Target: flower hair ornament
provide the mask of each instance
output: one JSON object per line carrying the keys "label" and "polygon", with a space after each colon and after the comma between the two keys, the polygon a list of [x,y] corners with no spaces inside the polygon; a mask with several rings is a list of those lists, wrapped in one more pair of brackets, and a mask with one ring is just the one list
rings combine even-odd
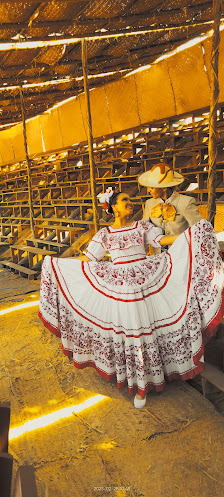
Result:
{"label": "flower hair ornament", "polygon": [[110,203],[109,201],[112,196],[115,192],[116,191],[111,188],[113,187],[108,187],[110,188],[107,188],[106,192],[100,195],[99,200],[99,202],[103,204],[103,208],[108,215],[113,216],[113,214],[109,211],[108,210],[110,207]]}

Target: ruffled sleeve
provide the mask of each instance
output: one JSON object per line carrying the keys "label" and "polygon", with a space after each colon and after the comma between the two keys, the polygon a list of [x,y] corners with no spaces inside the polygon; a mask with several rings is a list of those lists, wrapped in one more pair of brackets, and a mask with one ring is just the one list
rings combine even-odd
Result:
{"label": "ruffled sleeve", "polygon": [[102,259],[105,254],[107,250],[106,243],[106,232],[105,228],[103,228],[95,234],[89,244],[86,252],[84,252],[87,257],[92,261],[97,261]]}
{"label": "ruffled sleeve", "polygon": [[150,244],[153,247],[161,247],[160,243],[161,237],[162,239],[164,235],[162,229],[158,227],[155,227],[151,222],[144,220],[139,221],[139,222],[141,226],[144,231],[144,240],[146,245]]}

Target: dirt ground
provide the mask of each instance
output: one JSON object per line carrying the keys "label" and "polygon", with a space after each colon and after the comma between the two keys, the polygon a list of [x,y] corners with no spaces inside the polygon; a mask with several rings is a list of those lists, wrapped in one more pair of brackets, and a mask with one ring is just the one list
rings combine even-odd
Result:
{"label": "dirt ground", "polygon": [[[0,316],[0,400],[11,402],[11,428],[19,426],[26,422],[62,408],[79,404],[91,397],[100,394],[107,397],[98,404],[67,418],[62,418],[54,424],[27,433],[10,441],[9,451],[14,457],[14,475],[19,464],[32,464],[35,469],[39,497],[222,497],[224,492],[224,417],[217,412],[212,404],[187,383],[175,382],[168,385],[164,393],[148,395],[146,408],[138,410],[133,407],[133,398],[129,396],[127,389],[118,390],[115,383],[109,383],[99,377],[93,369],[77,370],[62,353],[60,341],[44,328],[37,315],[38,306],[13,311]],[[38,300],[39,281],[30,282],[5,270],[0,270],[0,311],[24,303]]]}

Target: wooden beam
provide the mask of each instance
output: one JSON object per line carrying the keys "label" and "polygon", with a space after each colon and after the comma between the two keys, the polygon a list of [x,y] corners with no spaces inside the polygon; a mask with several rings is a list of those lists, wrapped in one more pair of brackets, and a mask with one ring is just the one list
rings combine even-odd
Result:
{"label": "wooden beam", "polygon": [[[145,34],[156,33],[164,33],[164,34],[173,30],[179,31],[188,30],[190,28],[203,26],[203,33],[206,28],[206,25],[208,29],[212,24],[212,21],[206,21],[202,23],[196,21],[191,23],[183,24],[179,24],[166,26],[156,25],[155,26],[135,27],[128,29],[119,29],[109,30],[103,33],[89,32],[83,34],[81,31],[74,36],[63,34],[63,38],[60,36],[55,35],[54,37],[49,38],[49,36],[34,36],[29,39],[30,44],[35,43],[41,42],[50,43],[45,48],[48,46],[54,46],[61,45],[63,41],[65,45],[77,44],[76,40],[73,43],[74,38],[79,41],[85,39],[89,41],[100,40],[104,40],[116,38],[124,36],[124,37],[131,36],[141,36]],[[23,39],[18,42],[3,38],[5,39],[1,39],[1,45],[5,45],[4,50],[8,51],[18,49],[23,50],[39,48],[38,46],[31,47],[24,46],[27,40]],[[13,48],[8,48],[9,43],[13,43]]]}
{"label": "wooden beam", "polygon": [[[50,21],[52,20],[45,21],[33,20],[30,27],[37,29],[50,28],[54,29],[52,28],[58,27],[56,28],[71,27],[75,25],[73,24],[77,22],[72,19],[65,19],[62,21]],[[30,26],[28,26],[30,20],[16,23],[14,22],[4,22],[0,23],[0,30],[14,30],[16,29],[18,33],[21,30],[26,29]]]}
{"label": "wooden beam", "polygon": [[11,493],[12,469],[13,467],[13,457],[11,454],[5,453],[0,453],[0,479],[1,497],[10,497]]}
{"label": "wooden beam", "polygon": [[[65,60],[63,62],[62,58],[61,60],[57,61],[55,65],[52,66],[49,64],[38,62],[33,63],[29,64],[9,65],[4,65],[4,66],[0,64],[0,72],[5,71],[3,72],[12,71],[19,71],[23,69],[24,71],[32,69],[36,69],[39,73],[43,70],[49,70],[53,71],[58,68],[60,69],[61,66],[78,66],[78,68],[81,76],[82,72],[82,65],[80,61],[80,60],[75,59]],[[99,58],[100,61],[100,56],[96,56],[89,59],[92,63],[94,66],[97,62]],[[103,59],[104,62],[109,59],[110,60],[118,60],[112,56],[107,56],[109,57]],[[72,72],[72,76],[74,77],[74,69]],[[23,79],[27,79],[25,75]],[[10,76],[12,75],[10,72]]]}
{"label": "wooden beam", "polygon": [[[73,27],[80,28],[80,33],[76,33],[76,37],[91,36],[97,35],[95,32],[88,33],[83,36],[82,29],[83,26],[88,26],[96,29],[106,23],[107,26],[116,23],[123,23],[119,30],[114,29],[110,30],[110,33],[121,32],[127,33],[139,28],[137,23],[139,19],[143,19],[153,23],[153,25],[149,27],[153,31],[160,29],[167,31],[171,29],[187,29],[191,26],[199,25],[203,26],[212,22],[212,20],[194,20],[183,24],[183,22],[177,23],[172,23],[172,16],[170,13],[168,19],[166,19],[166,15],[162,15],[162,12],[158,18],[150,13],[150,18],[148,18],[147,14],[137,14],[130,16],[121,16],[118,22],[118,18],[108,18],[82,19],[76,20],[70,19],[66,19],[62,21],[40,21],[36,20],[32,22],[31,29],[40,29],[51,28],[52,30],[59,29],[63,29]],[[29,27],[27,22],[20,22],[18,23],[0,23],[0,31],[11,30],[24,31]],[[137,26],[127,30],[125,28],[125,23],[128,24],[132,22]],[[167,25],[161,26],[162,19],[166,24],[170,20],[171,22],[168,27]],[[32,37],[32,39],[40,39],[38,38]]]}
{"label": "wooden beam", "polygon": [[208,220],[214,225],[214,220],[216,212],[216,170],[217,148],[217,108],[219,96],[218,66],[219,56],[220,34],[219,30],[222,8],[222,0],[213,0],[214,18],[214,32],[212,42],[211,65],[211,101],[210,108],[209,131],[209,161],[208,184]]}
{"label": "wooden beam", "polygon": [[15,485],[14,496],[21,497],[37,497],[37,490],[36,485],[35,474],[33,466],[29,465],[22,465],[24,466],[19,466],[16,475]]}
{"label": "wooden beam", "polygon": [[8,452],[8,438],[10,419],[10,404],[8,403],[4,403],[0,402],[0,453],[3,452]]}
{"label": "wooden beam", "polygon": [[[76,81],[76,77],[78,78],[82,77],[82,73],[78,70],[76,76],[74,76],[74,70],[72,73],[72,66],[65,76],[58,74],[56,79],[52,79],[55,78],[55,69],[53,73],[49,71],[42,73],[41,76],[32,75],[28,76],[21,75],[20,77],[2,77],[0,83],[0,89],[4,83],[8,85],[4,89],[0,90],[0,101],[1,99],[1,92],[5,93],[10,90],[10,86],[18,86],[22,85],[24,87],[24,91],[29,92],[33,88],[26,88],[24,81],[24,78],[27,83],[39,85],[46,82],[53,81],[58,87],[67,83],[76,83],[78,88],[81,80]],[[116,75],[121,76],[120,70],[124,71],[124,70],[129,71],[133,69],[133,66],[131,69],[129,64],[127,65],[127,60],[124,67],[120,69],[116,66],[110,66],[110,69],[103,67],[101,71],[95,67],[91,72],[91,76],[96,76],[100,74],[100,79],[104,81],[104,78],[112,78]],[[58,83],[58,78],[59,79],[68,78],[69,76],[70,80]],[[106,72],[114,72],[115,74],[107,75]],[[49,90],[48,86],[44,86],[45,90]],[[103,76],[101,75],[106,74]],[[50,85],[53,86],[53,84]]]}
{"label": "wooden beam", "polygon": [[28,184],[29,199],[30,221],[30,225],[32,233],[32,235],[35,239],[34,218],[34,214],[32,198],[32,193],[31,172],[31,165],[29,157],[28,146],[27,142],[26,123],[26,118],[24,101],[23,90],[21,86],[20,89],[20,97],[22,114],[23,130],[24,144],[26,157],[27,167],[27,172],[28,176],[27,180]]}
{"label": "wooden beam", "polygon": [[88,128],[88,147],[90,167],[90,174],[91,194],[92,198],[93,210],[94,225],[95,233],[99,230],[99,218],[97,202],[96,186],[95,173],[95,166],[93,148],[92,122],[91,114],[90,101],[88,81],[87,53],[87,47],[86,42],[83,38],[82,43],[82,62],[83,66],[84,88],[85,94],[86,112]]}
{"label": "wooden beam", "polygon": [[[2,5],[3,4],[5,3],[14,5],[14,0],[1,0]],[[80,0],[66,0],[67,3],[80,3]],[[32,3],[36,4],[39,2],[36,0],[29,0],[29,4],[33,4]],[[64,4],[64,0],[54,0],[55,3],[60,3]],[[52,3],[52,0],[44,0],[46,4],[48,3]],[[86,0],[87,5],[88,4],[88,0]]]}

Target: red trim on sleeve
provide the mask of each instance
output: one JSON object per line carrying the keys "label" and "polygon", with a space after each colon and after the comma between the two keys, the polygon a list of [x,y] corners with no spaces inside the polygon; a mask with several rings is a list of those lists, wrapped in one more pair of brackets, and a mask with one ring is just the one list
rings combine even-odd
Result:
{"label": "red trim on sleeve", "polygon": [[160,241],[161,239],[162,239],[164,235],[162,234],[163,235],[159,234],[161,235],[157,235],[153,241],[153,243],[160,245],[159,246],[160,248],[161,246],[161,244],[159,242],[159,241],[156,241],[159,236]]}
{"label": "red trim on sleeve", "polygon": [[[94,261],[94,262],[98,260],[94,254],[92,254],[88,249],[87,252],[85,254],[89,259]],[[90,253],[90,258],[89,256]],[[93,260],[92,258],[93,256]]]}

